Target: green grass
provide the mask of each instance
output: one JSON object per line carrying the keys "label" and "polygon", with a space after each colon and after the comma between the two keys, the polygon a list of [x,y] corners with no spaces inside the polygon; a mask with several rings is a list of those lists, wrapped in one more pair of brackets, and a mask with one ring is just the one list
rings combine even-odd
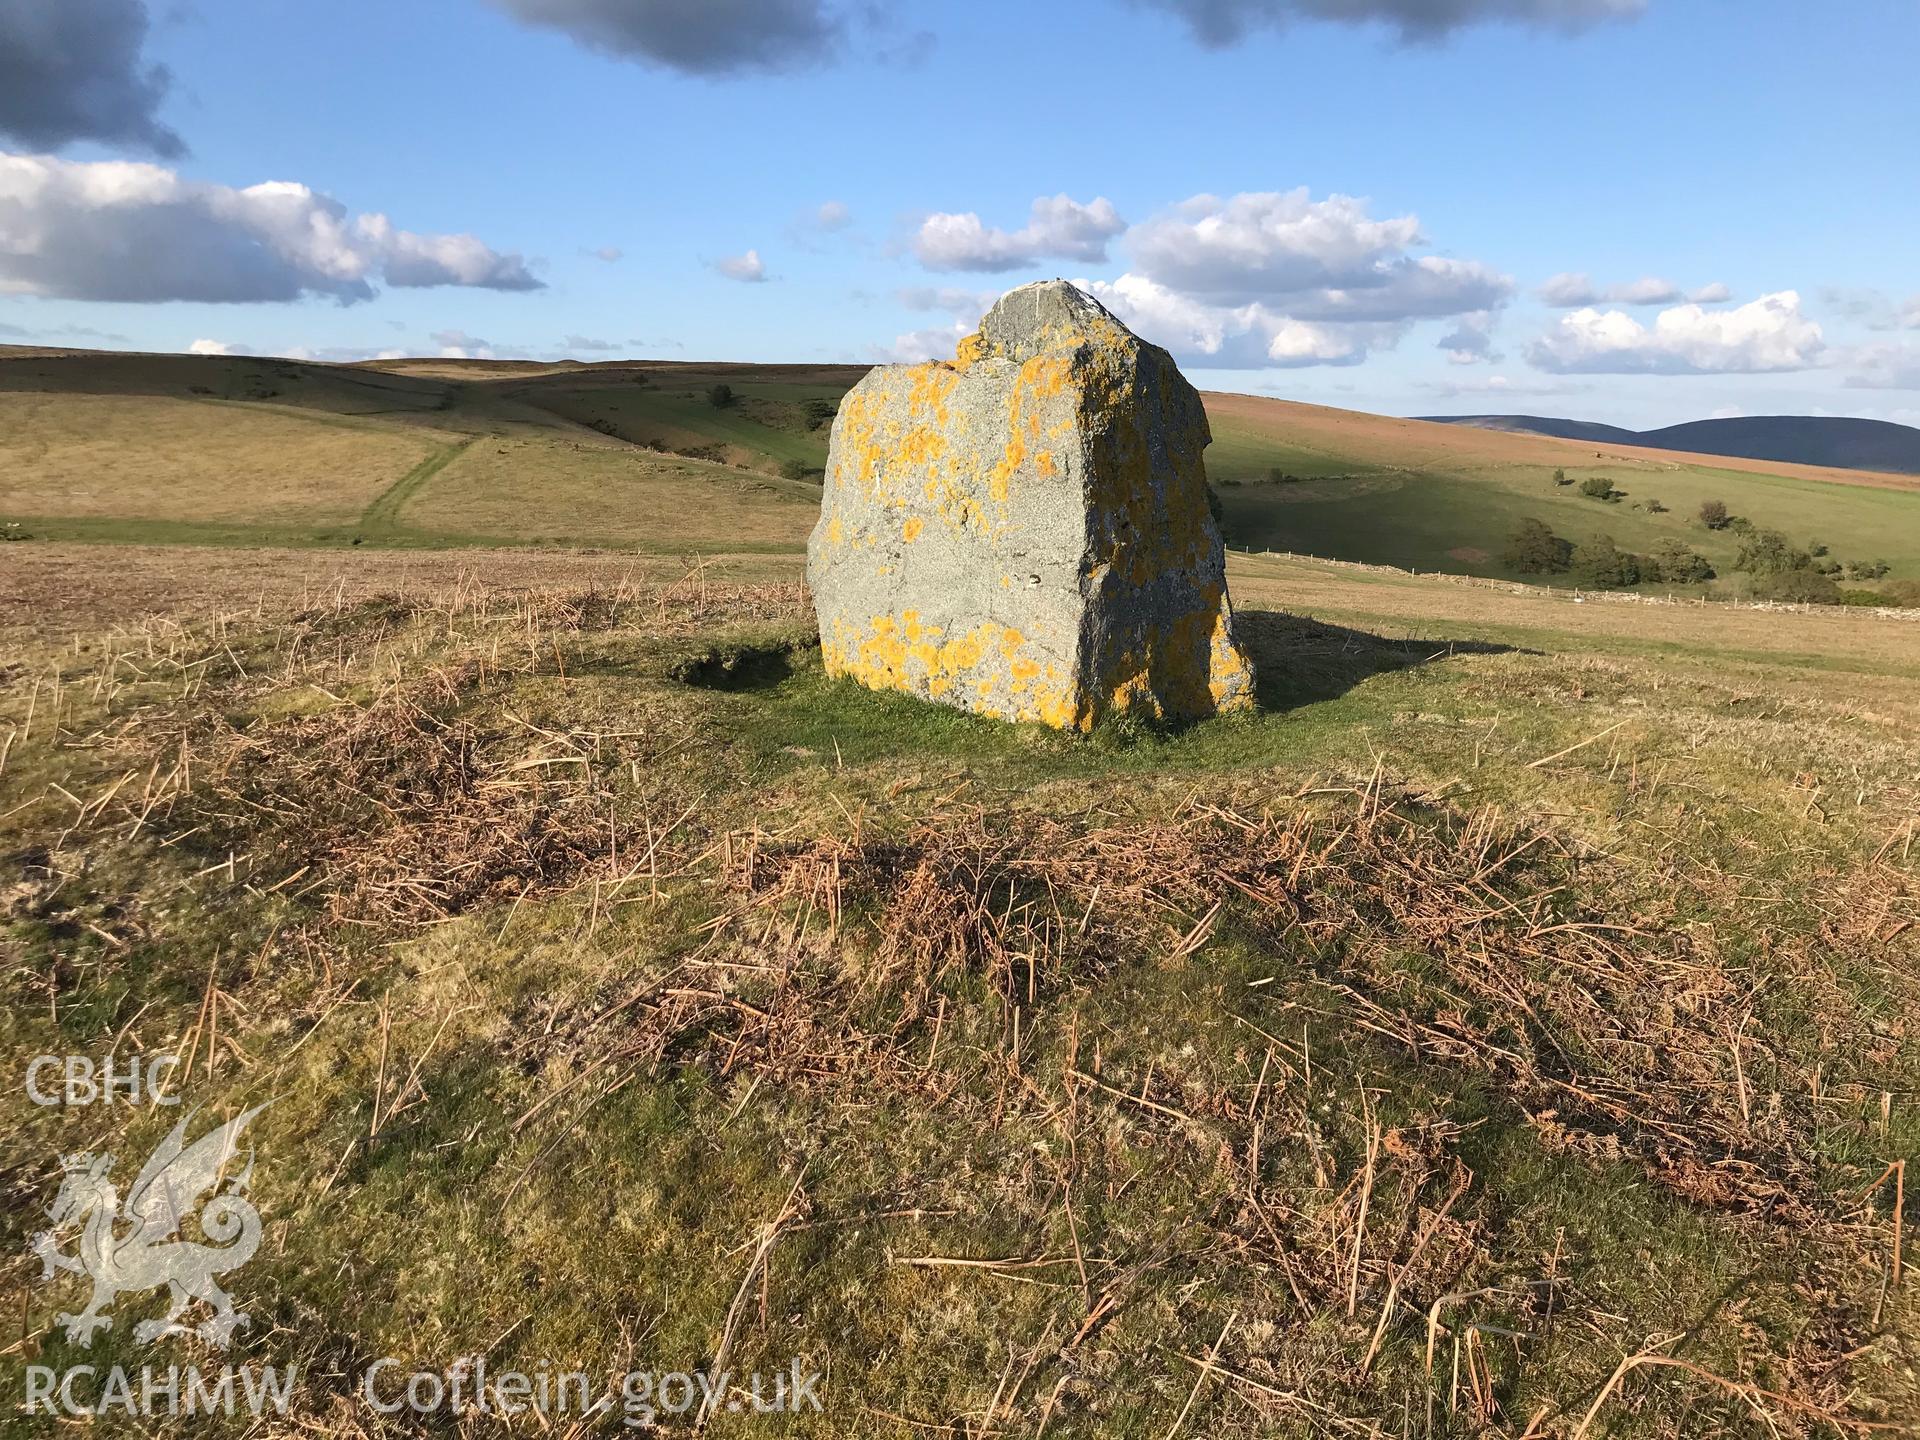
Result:
{"label": "green grass", "polygon": [[[1407,1434],[1570,1433],[1622,1357],[1644,1348],[1862,1420],[1912,1414],[1917,1318],[1910,1287],[1883,1294],[1890,1202],[1855,1200],[1886,1162],[1920,1147],[1912,818],[1915,631],[1884,621],[1561,603],[1294,563],[1239,571],[1243,631],[1262,670],[1262,713],[1165,734],[1107,731],[1082,741],[874,694],[824,676],[791,589],[418,593],[187,632],[163,625],[73,640],[50,617],[0,684],[0,846],[23,861],[0,931],[11,957],[0,1061],[109,1046],[197,1055],[187,1092],[210,1118],[276,1096],[251,1136],[268,1245],[232,1286],[255,1320],[232,1358],[302,1365],[298,1423],[318,1435],[373,1431],[351,1392],[372,1355],[430,1369],[485,1348],[493,1367],[710,1364],[733,1311],[733,1369],[825,1368],[824,1417],[716,1419],[715,1435],[903,1436],[963,1423],[1010,1432],[1164,1437],[1186,1404],[1189,1434],[1307,1433],[1405,1415]],[[0,1266],[41,1364],[144,1363],[126,1328],[152,1301],[125,1296],[114,1332],[85,1354],[50,1329],[72,1286],[41,1287],[23,1254],[59,1152],[111,1147],[129,1174],[173,1116],[43,1109],[0,1096],[17,1157]],[[1605,1434],[1763,1435],[1749,1405],[1695,1375],[1636,1374],[1601,1406]],[[1195,1389],[1193,1363],[1217,1344],[1226,1375]]]}

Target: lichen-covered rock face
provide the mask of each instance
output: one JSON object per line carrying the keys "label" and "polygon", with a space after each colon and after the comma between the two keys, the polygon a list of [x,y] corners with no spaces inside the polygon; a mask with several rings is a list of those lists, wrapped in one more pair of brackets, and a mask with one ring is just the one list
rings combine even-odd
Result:
{"label": "lichen-covered rock face", "polygon": [[1085,731],[1112,713],[1188,720],[1252,706],[1252,673],[1233,635],[1221,536],[1209,513],[1202,454],[1211,437],[1200,398],[1165,351],[1140,341],[1091,298],[1061,280],[1020,287],[1001,298],[950,362],[876,368],[843,399],[833,429],[821,516],[809,542],[808,569],[828,672],[998,717]]}

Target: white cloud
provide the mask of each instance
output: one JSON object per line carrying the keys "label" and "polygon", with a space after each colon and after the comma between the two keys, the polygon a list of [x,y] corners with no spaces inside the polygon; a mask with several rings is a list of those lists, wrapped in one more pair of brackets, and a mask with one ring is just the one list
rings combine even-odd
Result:
{"label": "white cloud", "polygon": [[286,301],[321,294],[345,303],[371,298],[377,278],[392,286],[471,286],[509,291],[542,288],[519,255],[497,252],[471,235],[421,234],[396,228],[382,213],[352,215],[342,203],[295,182],[268,182],[241,189],[186,179],[164,166],[125,162],[75,162],[0,153],[0,292],[86,300],[137,302],[184,300],[219,302]]}
{"label": "white cloud", "polygon": [[623,348],[615,341],[573,334],[564,338],[562,348],[567,351],[614,352]]}
{"label": "white cloud", "polygon": [[1137,270],[1157,284],[1209,305],[1234,307],[1257,303],[1299,319],[1326,321],[1396,321],[1488,310],[1504,302],[1513,291],[1512,279],[1478,262],[1433,256],[1411,257],[1406,250],[1425,241],[1415,215],[1373,219],[1365,200],[1337,194],[1317,202],[1304,187],[1288,192],[1242,193],[1226,199],[1202,194],[1140,224],[1127,237]]}
{"label": "white cloud", "polygon": [[1180,360],[1197,368],[1290,368],[1323,364],[1340,365],[1360,363],[1372,348],[1395,343],[1406,327],[1383,322],[1315,323],[1278,313],[1258,303],[1235,307],[1214,306],[1181,294],[1142,275],[1129,273],[1111,282],[1075,281],[1141,336],[1170,350]]}
{"label": "white cloud", "polygon": [[1746,374],[1802,370],[1818,364],[1826,347],[1819,324],[1804,317],[1797,291],[1772,293],[1730,311],[1709,311],[1694,303],[1663,310],[1649,327],[1623,312],[1583,308],[1562,317],[1555,327],[1529,347],[1528,358],[1538,368],[1559,373]]}
{"label": "white cloud", "polygon": [[1892,343],[1882,343],[1855,348],[1842,359],[1851,371],[1843,382],[1847,388],[1862,389],[1920,390],[1920,346]]}
{"label": "white cloud", "polygon": [[1561,273],[1550,278],[1536,293],[1545,304],[1558,308],[1584,308],[1606,303],[1634,306],[1664,305],[1686,300],[1696,304],[1719,303],[1731,299],[1731,290],[1722,282],[1713,282],[1689,292],[1668,279],[1652,276],[1599,288],[1584,273]]}
{"label": "white cloud", "polygon": [[1568,272],[1562,272],[1549,278],[1537,291],[1538,298],[1549,306],[1571,308],[1591,306],[1600,300],[1600,295],[1587,275]]}
{"label": "white cloud", "polygon": [[723,257],[712,263],[712,268],[726,278],[745,283],[761,283],[769,278],[764,264],[756,249],[749,249],[740,255]]}
{"label": "white cloud", "polygon": [[1410,215],[1374,221],[1364,200],[1337,194],[1315,202],[1304,187],[1282,193],[1242,193],[1225,200],[1213,195],[1199,195],[1138,225],[1128,240],[1138,268],[1157,282],[1214,303],[1241,304],[1323,288],[1347,289],[1379,280],[1381,268],[1403,258],[1404,251],[1422,240],[1418,219]]}
{"label": "white cloud", "polygon": [[1172,13],[1184,20],[1202,44],[1218,49],[1240,42],[1254,29],[1277,29],[1294,20],[1314,20],[1354,25],[1377,24],[1393,27],[1404,41],[1432,41],[1471,25],[1500,22],[1569,31],[1605,21],[1633,19],[1644,11],[1646,0],[1134,0]]}
{"label": "white cloud", "polygon": [[1131,327],[1196,367],[1251,368],[1360,364],[1372,351],[1396,344],[1416,320],[1462,316],[1445,349],[1484,352],[1492,313],[1513,293],[1512,279],[1477,261],[1407,254],[1409,247],[1424,243],[1416,216],[1375,219],[1364,200],[1338,194],[1319,201],[1300,190],[1195,197],[1145,221],[1126,237],[1135,267],[1111,282],[1081,282]]}
{"label": "white cloud", "polygon": [[244,347],[237,347],[227,342],[209,338],[200,338],[192,341],[186,353],[202,356],[229,356],[248,353]]}
{"label": "white cloud", "polygon": [[623,250],[615,246],[608,245],[590,249],[583,249],[583,254],[606,263],[615,263],[623,258]]}
{"label": "white cloud", "polygon": [[471,335],[463,330],[451,329],[433,332],[429,337],[439,348],[439,358],[464,359],[491,359],[502,358],[491,341]]}
{"label": "white cloud", "polygon": [[1496,362],[1501,358],[1492,351],[1491,331],[1492,315],[1488,310],[1474,314],[1462,316],[1459,322],[1437,342],[1437,347],[1445,353],[1450,364],[1467,365]]}
{"label": "white cloud", "polygon": [[949,327],[919,330],[898,335],[891,345],[881,347],[877,356],[885,363],[918,364],[933,360],[951,359],[960,340],[972,332],[975,327],[958,321]]}
{"label": "white cloud", "polygon": [[838,231],[850,225],[853,217],[849,208],[845,203],[837,200],[828,200],[820,205],[815,212],[813,218],[814,226],[823,231]]}
{"label": "white cloud", "polygon": [[1104,263],[1107,242],[1127,229],[1112,204],[1103,196],[1083,205],[1064,194],[1034,200],[1028,225],[1015,232],[986,226],[976,213],[938,213],[925,217],[911,243],[919,262],[928,269],[997,272],[1026,268],[1047,257]]}

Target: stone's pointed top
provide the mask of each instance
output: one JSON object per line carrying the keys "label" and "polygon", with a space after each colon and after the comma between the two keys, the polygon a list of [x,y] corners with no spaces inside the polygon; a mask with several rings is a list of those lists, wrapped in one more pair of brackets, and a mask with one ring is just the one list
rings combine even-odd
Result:
{"label": "stone's pointed top", "polygon": [[[1096,300],[1065,280],[1056,279],[1023,285],[1004,294],[981,320],[978,335],[962,343],[962,359],[990,355],[1021,362],[1066,343],[1078,345],[1096,336],[1111,343],[1135,337]],[[967,357],[968,343],[978,346],[974,356]]]}

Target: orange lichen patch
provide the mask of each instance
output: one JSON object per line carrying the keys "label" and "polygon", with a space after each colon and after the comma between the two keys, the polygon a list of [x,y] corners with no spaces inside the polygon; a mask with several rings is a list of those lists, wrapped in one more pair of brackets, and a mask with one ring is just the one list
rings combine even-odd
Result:
{"label": "orange lichen patch", "polygon": [[917,539],[924,528],[924,519],[918,516],[913,516],[906,520],[902,528],[902,538],[907,543],[911,543]]}
{"label": "orange lichen patch", "polygon": [[825,665],[830,676],[851,678],[870,688],[895,690],[937,699],[964,688],[973,697],[967,708],[1012,719],[1036,721],[1058,728],[1087,728],[1091,721],[1071,685],[1062,681],[1057,665],[1025,653],[1028,642],[1022,633],[988,620],[950,639],[939,626],[927,625],[917,609],[871,616],[862,634],[843,620],[836,622],[821,643]]}
{"label": "orange lichen patch", "polygon": [[990,348],[985,336],[977,331],[961,339],[958,345],[952,368],[963,373],[990,353]]}
{"label": "orange lichen patch", "polygon": [[929,415],[937,423],[944,426],[950,421],[945,402],[959,381],[960,374],[954,367],[938,362],[928,362],[910,370],[911,382],[908,395],[908,411],[913,416]]}

